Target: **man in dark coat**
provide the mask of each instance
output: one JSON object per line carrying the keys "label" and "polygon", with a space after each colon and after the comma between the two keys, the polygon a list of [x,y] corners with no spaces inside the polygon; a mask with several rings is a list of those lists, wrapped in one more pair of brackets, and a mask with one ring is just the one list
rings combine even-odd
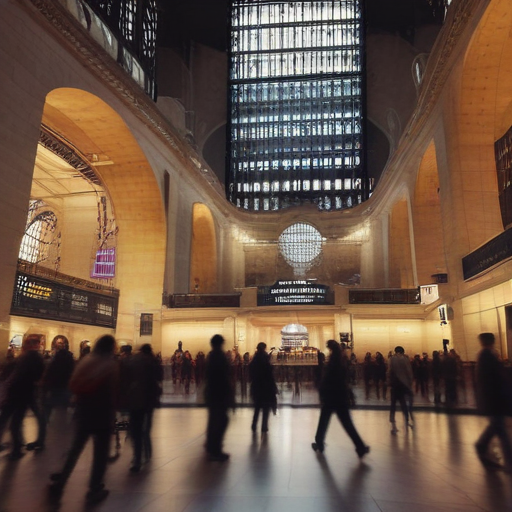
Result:
{"label": "man in dark coat", "polygon": [[141,470],[143,448],[146,461],[152,457],[151,429],[154,409],[159,406],[161,393],[161,385],[163,377],[163,368],[153,353],[151,344],[144,344],[136,355],[131,358],[128,364],[129,372],[128,393],[128,408],[130,416],[130,434],[132,439],[134,454],[133,462],[130,471],[135,473]]}
{"label": "man in dark coat", "polygon": [[262,409],[262,433],[268,432],[268,420],[270,409],[276,409],[276,399],[277,389],[273,374],[272,366],[271,366],[265,343],[258,343],[257,350],[252,360],[249,365],[249,374],[251,382],[251,396],[253,400],[255,409],[252,424],[252,431],[255,432],[257,428],[257,424],[260,411]]}
{"label": "man in dark coat", "polygon": [[216,461],[224,461],[229,458],[229,454],[223,452],[222,447],[223,439],[229,422],[228,415],[228,409],[234,406],[234,395],[231,382],[230,365],[227,358],[222,349],[224,342],[224,338],[220,335],[214,335],[210,342],[212,349],[208,355],[206,363],[206,378],[205,401],[208,408],[208,423],[207,428],[206,451],[209,459]]}
{"label": "man in dark coat", "polygon": [[[65,336],[57,335],[52,342],[52,347],[55,351],[53,357],[49,363],[43,378],[44,403],[45,413],[45,420],[49,421],[52,409],[58,407],[65,409],[68,407],[71,396],[68,385],[75,366],[73,355],[69,350],[69,342]],[[33,449],[37,449],[37,441],[29,444],[35,445]],[[26,449],[30,449],[28,444]]]}
{"label": "man in dark coat", "polygon": [[489,458],[488,450],[491,440],[496,436],[500,439],[505,463],[504,469],[512,473],[512,446],[506,430],[505,417],[512,414],[512,403],[509,389],[504,374],[503,366],[494,348],[495,338],[493,333],[481,333],[478,338],[483,347],[478,356],[476,368],[477,402],[479,412],[490,417],[490,422],[479,438],[475,445],[478,456],[483,464],[488,467],[496,466],[496,462]]}
{"label": "man in dark coat", "polygon": [[327,347],[331,352],[319,390],[321,405],[321,412],[314,443],[312,443],[312,447],[315,451],[324,452],[324,442],[331,415],[334,411],[339,419],[343,427],[355,445],[357,455],[361,458],[370,451],[370,448],[363,442],[351,420],[349,409],[350,397],[348,385],[348,373],[346,367],[343,363],[341,349],[339,343],[334,340],[327,341]]}
{"label": "man in dark coat", "polygon": [[441,382],[443,374],[442,361],[440,355],[438,351],[433,351],[433,356],[431,365],[432,373],[432,377],[434,392],[434,403],[438,406],[441,402]]}
{"label": "man in dark coat", "polygon": [[0,441],[7,422],[10,418],[10,428],[12,440],[12,450],[9,457],[12,461],[23,457],[22,447],[24,443],[22,431],[23,421],[27,410],[34,401],[36,383],[41,379],[44,369],[44,362],[40,353],[41,335],[33,334],[27,336],[23,342],[22,353],[15,362],[12,371],[5,384],[6,390],[4,401],[0,406],[1,410],[0,417]]}

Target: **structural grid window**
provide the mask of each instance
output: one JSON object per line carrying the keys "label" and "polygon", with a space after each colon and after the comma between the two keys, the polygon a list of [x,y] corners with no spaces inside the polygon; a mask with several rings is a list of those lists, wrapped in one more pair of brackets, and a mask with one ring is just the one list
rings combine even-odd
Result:
{"label": "structural grid window", "polygon": [[156,101],[156,44],[158,17],[158,11],[157,0],[84,0],[109,28],[104,30],[107,38],[111,38],[110,29],[119,43],[117,60],[132,77]]}
{"label": "structural grid window", "polygon": [[48,206],[42,201],[32,200],[30,203],[26,228],[20,247],[18,258],[33,264],[41,264],[57,269],[60,261],[60,233],[57,228],[58,223],[57,218],[54,212],[44,209]]}
{"label": "structural grid window", "polygon": [[503,225],[504,229],[512,228],[512,125],[507,132],[499,140],[495,142],[495,155],[497,174],[499,199]]}
{"label": "structural grid window", "polygon": [[[252,210],[272,210],[312,201],[325,211],[353,207],[368,198],[370,193],[365,165],[364,109],[364,32],[362,0],[287,1],[267,0],[231,0],[230,84],[228,151],[229,165],[227,192],[230,202]],[[359,188],[339,186],[357,180],[363,185]]]}

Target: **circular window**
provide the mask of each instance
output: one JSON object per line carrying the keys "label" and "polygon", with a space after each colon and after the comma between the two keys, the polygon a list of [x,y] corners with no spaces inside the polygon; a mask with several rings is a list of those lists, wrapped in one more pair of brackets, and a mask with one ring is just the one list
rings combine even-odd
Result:
{"label": "circular window", "polygon": [[302,278],[318,259],[322,250],[322,237],[319,231],[309,224],[303,223],[295,223],[284,230],[281,234],[278,241],[279,249],[286,262],[294,269],[295,276]]}

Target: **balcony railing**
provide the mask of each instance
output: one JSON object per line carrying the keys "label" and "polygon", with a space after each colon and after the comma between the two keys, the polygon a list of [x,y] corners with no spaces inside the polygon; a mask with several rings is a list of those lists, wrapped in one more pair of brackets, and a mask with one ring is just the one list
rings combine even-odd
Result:
{"label": "balcony railing", "polygon": [[349,304],[420,304],[421,300],[419,287],[414,289],[355,289],[349,290]]}
{"label": "balcony railing", "polygon": [[164,305],[166,305],[170,308],[214,308],[218,307],[235,308],[240,307],[240,294],[174,294],[164,298]]}

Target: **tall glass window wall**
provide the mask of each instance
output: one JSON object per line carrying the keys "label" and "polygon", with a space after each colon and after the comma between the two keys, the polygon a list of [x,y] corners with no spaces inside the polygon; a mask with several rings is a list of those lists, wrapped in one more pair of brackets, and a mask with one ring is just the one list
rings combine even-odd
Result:
{"label": "tall glass window wall", "polygon": [[321,210],[338,210],[352,207],[367,199],[370,189],[364,166],[363,79],[364,36],[362,0],[287,1],[231,0],[230,102],[228,198],[238,207],[249,210],[268,211],[308,202],[315,202]]}
{"label": "tall glass window wall", "polygon": [[[123,67],[145,90],[156,101],[156,36],[158,20],[157,0],[84,0],[109,28],[117,39],[119,43],[117,60]],[[103,30],[107,38],[111,37],[107,30]]]}

